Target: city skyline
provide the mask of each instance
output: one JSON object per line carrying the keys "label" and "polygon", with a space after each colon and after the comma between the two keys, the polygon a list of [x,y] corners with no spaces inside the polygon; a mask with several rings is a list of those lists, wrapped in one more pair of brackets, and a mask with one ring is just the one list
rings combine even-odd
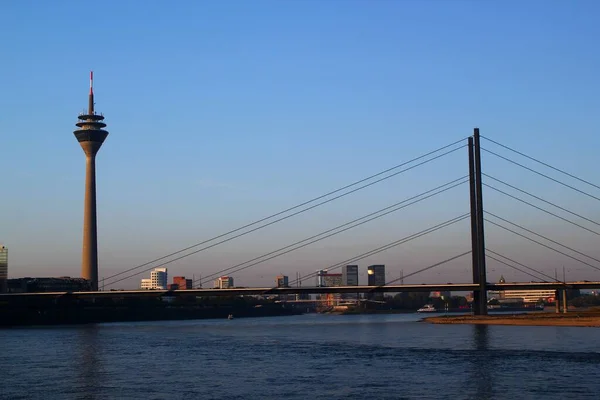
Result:
{"label": "city skyline", "polygon": [[[470,135],[474,126],[480,126],[482,134],[592,181],[599,139],[595,133],[600,123],[593,110],[597,108],[595,71],[600,58],[588,49],[597,30],[591,15],[600,8],[593,2],[582,2],[579,7],[531,2],[519,9],[459,2],[432,8],[422,4],[348,2],[342,14],[332,3],[324,3],[317,17],[309,6],[263,3],[230,10],[223,6],[188,3],[181,11],[151,4],[144,12],[153,18],[131,20],[127,4],[113,20],[116,28],[95,38],[107,53],[90,64],[71,48],[85,44],[77,26],[61,23],[75,15],[64,3],[51,9],[44,5],[32,10],[17,4],[0,6],[4,14],[13,16],[0,29],[22,36],[19,46],[7,44],[7,63],[0,66],[2,76],[10,76],[0,97],[0,105],[9,112],[0,122],[6,156],[0,159],[8,194],[2,204],[7,216],[0,230],[0,241],[11,249],[8,277],[79,275],[81,263],[81,152],[71,138],[73,116],[82,109],[88,70],[97,70],[95,90],[111,123],[111,146],[102,152],[102,167],[98,172],[98,238],[100,279],[238,227]],[[468,173],[466,149],[301,216],[169,265],[173,275],[208,275],[437,186]],[[468,211],[468,185],[463,185],[431,200],[234,275],[239,286],[258,286],[278,275],[308,274]],[[394,279],[468,249],[470,245],[468,220],[396,249],[359,261],[359,276],[370,264],[385,264],[387,276]],[[598,257],[594,238],[485,189],[484,207]],[[600,207],[595,202],[522,173],[516,168],[484,153],[484,171],[598,220]],[[552,275],[564,265],[575,280],[597,277],[597,272],[488,227],[485,235],[491,246]],[[470,281],[469,257],[408,280],[406,283]],[[531,280],[522,274],[488,263],[488,279]],[[315,30],[303,34],[299,15],[309,19]],[[120,33],[136,28],[140,33],[120,44]],[[134,288],[145,272],[116,286]],[[165,25],[165,36],[152,31],[152,19]],[[564,68],[573,68],[581,74],[559,79]],[[118,3],[107,2],[104,13],[109,16]],[[40,24],[16,25],[27,16]],[[578,13],[577,25],[562,14]],[[275,28],[281,33],[277,39],[266,35]],[[43,74],[32,67],[44,64]],[[158,60],[156,48],[166,54]],[[257,19],[241,18],[246,12]]]}

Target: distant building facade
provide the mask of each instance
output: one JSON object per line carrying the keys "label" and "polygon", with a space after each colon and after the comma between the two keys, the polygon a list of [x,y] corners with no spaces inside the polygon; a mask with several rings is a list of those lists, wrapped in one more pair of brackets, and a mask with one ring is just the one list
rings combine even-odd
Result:
{"label": "distant building facade", "polygon": [[[358,265],[347,265],[342,268],[342,286],[358,286],[359,284]],[[343,299],[352,300],[356,300],[360,297],[358,293],[349,293],[341,295]]]}
{"label": "distant building facade", "polygon": [[168,273],[167,268],[156,268],[151,271],[151,280],[153,288],[166,290],[168,283]]}
{"label": "distant building facade", "polygon": [[342,274],[329,273],[328,270],[318,270],[316,277],[316,287],[323,287],[342,286],[343,282],[342,281]]}
{"label": "distant building facade", "polygon": [[35,278],[28,277],[24,278],[8,279],[7,281],[8,293],[23,293],[46,292],[70,292],[91,291],[91,282],[82,278],[58,277],[41,277]]}
{"label": "distant building facade", "polygon": [[6,246],[0,244],[0,293],[5,293],[8,289],[8,250]]}
{"label": "distant building facade", "polygon": [[276,287],[282,287],[284,288],[289,287],[289,277],[285,275],[280,275],[276,277],[275,281],[276,283]]}
{"label": "distant building facade", "polygon": [[[386,282],[385,273],[385,265],[379,264],[377,265],[372,265],[367,267],[368,283],[369,286],[384,286]],[[385,298],[383,293],[370,293],[367,295],[368,299],[381,301]]]}
{"label": "distant building facade", "polygon": [[359,286],[358,269],[358,265],[345,265],[342,270],[342,280],[344,286]]}
{"label": "distant building facade", "polygon": [[[489,291],[487,293],[488,300],[495,299],[502,303],[517,303],[521,302],[527,304],[537,303],[541,301],[546,302],[554,302],[556,293],[555,289],[543,289],[539,290],[511,290]],[[506,283],[505,279],[502,275],[499,280],[499,283]]]}
{"label": "distant building facade", "polygon": [[148,290],[153,289],[152,284],[152,282],[150,278],[142,278],[140,284],[140,289],[144,290]]}
{"label": "distant building facade", "polygon": [[233,277],[229,276],[221,276],[215,280],[214,287],[214,288],[221,289],[226,289],[233,288],[234,286],[234,281]]}
{"label": "distant building facade", "polygon": [[[317,287],[335,287],[343,285],[343,278],[341,273],[329,273],[328,270],[319,270],[316,277],[317,279]],[[324,294],[319,297],[320,300],[324,300],[328,306],[334,306],[338,303],[341,298],[341,294],[337,293],[327,293],[329,294]]]}
{"label": "distant building facade", "polygon": [[386,281],[385,276],[385,265],[372,265],[367,267],[368,283],[369,286],[381,286],[385,285]]}
{"label": "distant building facade", "polygon": [[186,279],[185,276],[177,276],[173,277],[173,284],[171,285],[173,290],[188,290],[192,289],[192,285],[193,285],[192,279]]}
{"label": "distant building facade", "polygon": [[168,290],[168,272],[167,268],[155,268],[151,271],[149,279],[141,279],[140,284],[140,288],[146,290]]}
{"label": "distant building facade", "polygon": [[545,302],[547,301],[552,303],[555,299],[555,295],[556,291],[554,289],[550,290],[507,290],[503,291],[503,295],[501,298],[504,302],[508,302],[510,300],[517,302],[521,301],[526,304],[537,303],[541,301]]}

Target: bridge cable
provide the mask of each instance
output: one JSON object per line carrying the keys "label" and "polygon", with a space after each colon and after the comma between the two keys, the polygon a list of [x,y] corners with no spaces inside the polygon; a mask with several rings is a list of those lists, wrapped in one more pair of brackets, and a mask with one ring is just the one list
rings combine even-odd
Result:
{"label": "bridge cable", "polygon": [[578,217],[594,224],[600,226],[600,223],[574,212],[567,209],[561,206],[546,200],[529,192],[519,188],[506,182],[482,172],[482,175],[509,187],[513,189],[528,195],[536,199],[545,203],[553,206],[561,210]]}
{"label": "bridge cable", "polygon": [[[399,202],[330,229],[270,252],[227,268],[218,271],[202,277],[196,281],[209,281],[213,277],[218,276],[224,273],[234,272],[238,272],[237,268],[265,257],[267,257],[305,242],[309,242],[301,246],[291,249],[290,252],[338,234],[397,211],[437,195],[468,182],[467,176],[464,176],[412,197],[403,200]],[[262,260],[259,263],[284,255],[288,252],[284,252],[275,256]],[[342,228],[343,229],[333,233],[329,233]],[[317,237],[328,234],[329,235],[319,238]],[[257,262],[251,265],[257,265]]]}
{"label": "bridge cable", "polygon": [[[299,241],[279,249],[275,250],[239,264],[221,270],[193,281],[193,285],[199,281],[201,285],[202,282],[225,272],[236,272],[239,270],[230,271],[243,265],[268,256],[310,240],[315,239],[303,245],[253,264],[255,265],[319,241],[338,234],[368,222],[422,201],[435,196],[465,183],[469,180],[464,176],[429,190],[407,199],[351,221]],[[163,265],[182,259],[194,253],[190,253],[164,263]],[[138,274],[134,274],[112,282],[111,284],[127,279]],[[337,232],[329,233],[344,227],[346,228]],[[330,233],[329,235],[316,239],[318,237],[326,234]],[[370,218],[361,222],[357,222],[368,218]],[[353,226],[345,227],[352,224]],[[381,215],[373,216],[377,214]]]}
{"label": "bridge cable", "polygon": [[547,248],[567,257],[579,262],[599,271],[600,271],[600,268],[586,262],[554,248],[538,241],[527,236],[519,233],[506,227],[484,218],[485,221],[499,227],[512,233],[516,235],[524,238],[537,244]]}
{"label": "bridge cable", "polygon": [[512,225],[532,234],[533,234],[550,242],[556,244],[573,252],[586,257],[600,263],[600,259],[590,256],[582,252],[572,248],[545,236],[528,229],[523,226],[496,215],[488,211],[484,212],[496,218]]}
{"label": "bridge cable", "polygon": [[[110,276],[104,279],[110,279],[163,260],[191,249],[224,237],[242,230],[309,204],[326,197],[352,187],[386,173],[399,168],[460,143],[464,138],[448,145],[444,146],[403,163],[340,188],[297,205],[263,218],[235,229],[169,254]],[[450,154],[466,146],[463,145],[416,164],[359,187],[286,216],[270,222],[217,243],[203,248],[190,254],[190,255],[207,249],[229,241],[305,212],[353,193],[418,167]],[[154,267],[138,272],[134,276],[152,269]],[[108,286],[122,280],[121,280],[107,284]]]}
{"label": "bridge cable", "polygon": [[483,182],[483,185],[507,196],[530,206],[546,213],[580,228],[596,235],[600,236],[600,233],[568,219],[560,216],[557,214],[547,210],[541,207],[537,206],[518,197],[510,194]]}
{"label": "bridge cable", "polygon": [[522,164],[482,147],[481,149],[488,153],[521,167],[525,169],[541,176],[554,182],[578,192],[596,200],[600,201],[600,197],[598,197],[563,182],[557,179],[553,178],[548,175],[535,170]]}
{"label": "bridge cable", "polygon": [[396,282],[400,280],[402,280],[420,273],[434,268],[454,260],[464,256],[471,253],[473,251],[469,250],[460,254],[447,259],[429,266],[421,269],[414,272],[387,282],[384,286],[389,285]]}
{"label": "bridge cable", "polygon": [[[530,273],[501,260],[492,256],[486,254],[487,259],[488,258],[511,268],[536,279],[540,279],[540,277],[534,275]],[[542,279],[542,282],[547,282],[546,280]]]}
{"label": "bridge cable", "polygon": [[600,186],[588,181],[578,177],[572,174],[537,159],[514,149],[482,135],[479,136],[495,144],[511,151],[529,159],[538,163],[554,170],[570,177],[579,181],[587,184],[600,190]]}
{"label": "bridge cable", "polygon": [[560,282],[559,280],[541,271],[528,266],[515,260],[496,252],[490,249],[486,248],[486,252],[489,252],[497,256],[501,257],[510,261],[520,266],[533,271],[540,275],[548,278],[552,281]]}
{"label": "bridge cable", "polygon": [[[448,226],[468,217],[468,213],[464,215],[457,217],[417,233],[413,234],[381,247],[362,254],[351,259],[343,261],[342,263],[338,263],[325,269],[329,270],[334,270],[343,266],[343,263],[356,261],[389,249],[391,248],[410,241]],[[317,276],[318,272],[313,272],[291,282],[287,285],[291,285],[300,281],[308,279]],[[267,260],[263,260],[258,262],[238,269],[233,272],[238,272]],[[296,249],[287,251],[290,252]],[[278,257],[276,256],[271,258]]]}
{"label": "bridge cable", "polygon": [[[338,269],[349,263],[355,262],[371,256],[394,247],[411,241],[449,226],[466,219],[470,216],[469,212],[462,215],[451,219],[426,229],[380,247],[361,254],[333,265],[324,269],[329,271]],[[313,272],[293,281],[289,283],[290,286],[295,283],[301,282],[304,280],[316,277],[319,272]]]}

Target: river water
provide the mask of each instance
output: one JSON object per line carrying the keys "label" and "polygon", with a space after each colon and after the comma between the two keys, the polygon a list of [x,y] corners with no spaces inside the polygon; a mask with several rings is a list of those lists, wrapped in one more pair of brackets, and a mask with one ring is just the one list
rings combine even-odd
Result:
{"label": "river water", "polygon": [[600,328],[433,325],[419,322],[420,314],[401,315],[311,315],[248,319],[118,323],[78,326],[0,329],[0,398],[5,399],[412,399],[598,399],[600,395]]}

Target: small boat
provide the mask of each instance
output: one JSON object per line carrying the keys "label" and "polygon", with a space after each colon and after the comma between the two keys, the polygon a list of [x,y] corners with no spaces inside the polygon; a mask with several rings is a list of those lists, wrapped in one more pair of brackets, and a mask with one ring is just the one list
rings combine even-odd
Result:
{"label": "small boat", "polygon": [[428,304],[423,307],[417,310],[417,312],[421,313],[426,312],[437,312],[436,308],[431,304]]}
{"label": "small boat", "polygon": [[229,319],[227,320],[232,320],[234,318],[232,314],[229,314],[227,318]]}

